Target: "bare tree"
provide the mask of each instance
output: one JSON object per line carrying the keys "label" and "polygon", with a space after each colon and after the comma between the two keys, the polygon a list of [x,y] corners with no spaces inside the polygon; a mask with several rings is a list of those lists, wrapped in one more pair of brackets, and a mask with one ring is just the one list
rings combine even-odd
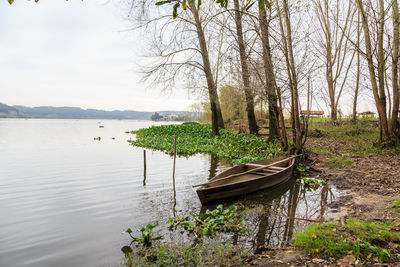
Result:
{"label": "bare tree", "polygon": [[269,38],[269,20],[267,20],[265,3],[261,3],[264,7],[259,9],[259,20],[262,44],[263,46],[262,55],[264,66],[265,78],[266,82],[265,83],[266,93],[268,98],[269,116],[269,141],[280,137],[283,142],[283,146],[287,146],[286,138],[286,134],[284,125],[284,121],[282,121],[282,134],[279,133],[279,116],[278,99],[275,76],[273,69],[271,50]]}
{"label": "bare tree", "polygon": [[393,99],[391,125],[391,131],[394,138],[398,141],[400,138],[399,111],[399,92],[400,88],[399,71],[400,71],[399,64],[400,64],[399,59],[400,53],[399,55],[400,41],[400,25],[399,6],[397,0],[392,0],[392,11],[393,33],[393,40],[392,71],[392,77],[393,95]]}
{"label": "bare tree", "polygon": [[280,27],[283,46],[284,53],[286,60],[287,71],[289,80],[289,85],[291,97],[291,113],[292,127],[293,141],[297,152],[301,152],[303,147],[301,126],[300,121],[298,85],[298,80],[293,51],[292,28],[290,20],[290,13],[287,0],[283,0],[282,3],[283,16],[281,10],[277,0],[276,3]]}
{"label": "bare tree", "polygon": [[250,75],[247,56],[245,43],[243,34],[242,19],[242,13],[241,8],[239,4],[239,0],[233,0],[234,6],[235,19],[236,31],[236,37],[239,49],[242,79],[243,79],[243,85],[246,98],[246,108],[250,134],[258,134],[259,127],[258,127],[255,115],[254,108],[254,94],[250,84]]}
{"label": "bare tree", "polygon": [[332,120],[336,121],[339,101],[343,91],[355,53],[355,50],[349,61],[348,57],[349,47],[349,39],[345,36],[349,36],[352,27],[351,23],[355,14],[355,10],[350,2],[337,0],[313,0],[314,9],[319,26],[317,31],[319,32],[319,39],[316,46],[321,50],[320,54],[324,61],[327,86],[330,103],[331,116]]}
{"label": "bare tree", "polygon": [[381,141],[383,138],[387,140],[390,138],[388,126],[388,121],[386,115],[386,101],[384,77],[385,67],[385,59],[383,51],[384,23],[385,13],[384,4],[383,0],[379,0],[379,20],[377,41],[378,45],[378,55],[377,59],[378,65],[377,70],[378,76],[378,80],[376,76],[373,55],[370,30],[368,17],[365,8],[364,4],[362,0],[355,0],[361,17],[362,24],[364,35],[364,39],[366,52],[365,54],[368,65],[370,80],[375,102],[378,112],[380,123],[380,130],[381,132],[380,137]]}

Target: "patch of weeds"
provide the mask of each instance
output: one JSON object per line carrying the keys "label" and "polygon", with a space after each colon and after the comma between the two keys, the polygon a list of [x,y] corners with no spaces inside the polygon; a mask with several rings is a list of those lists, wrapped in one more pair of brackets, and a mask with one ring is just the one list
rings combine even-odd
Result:
{"label": "patch of weeds", "polygon": [[212,237],[221,232],[228,232],[233,233],[246,232],[247,228],[244,218],[240,217],[237,206],[233,205],[225,209],[223,205],[219,205],[213,210],[209,210],[207,209],[205,213],[193,214],[185,216],[177,216],[177,218],[170,218],[169,221],[170,225],[170,229],[175,229],[180,226],[188,233],[194,235],[197,242],[202,242],[203,236],[207,236]]}
{"label": "patch of weeds", "polygon": [[199,153],[208,153],[217,155],[219,158],[229,160],[234,164],[259,160],[276,156],[281,153],[281,148],[277,143],[269,142],[262,138],[254,135],[240,134],[236,134],[229,130],[220,129],[220,135],[216,137],[212,136],[212,130],[210,125],[204,125],[197,123],[185,123],[180,125],[171,125],[155,126],[131,132],[132,134],[136,134],[136,140],[128,142],[135,146],[148,148],[162,151],[170,155],[174,155],[174,134],[177,134],[177,154],[180,156],[190,156]]}
{"label": "patch of weeds", "polygon": [[299,163],[297,164],[296,165],[296,170],[300,175],[304,175],[310,168],[309,166],[304,165],[300,163]]}
{"label": "patch of weeds", "polygon": [[392,230],[392,225],[388,223],[362,221],[352,218],[342,223],[329,222],[310,225],[304,232],[296,234],[294,241],[295,246],[303,249],[312,255],[326,258],[331,257],[335,257],[339,258],[352,253],[356,258],[369,259],[372,257],[376,257],[383,262],[390,260],[390,256],[397,248],[397,244],[400,240],[400,233]]}
{"label": "patch of weeds", "polygon": [[320,138],[325,136],[325,135],[322,131],[318,129],[315,129],[313,130],[309,132],[308,132],[307,136],[308,134],[308,137]]}
{"label": "patch of weeds", "polygon": [[99,125],[99,128],[104,128],[104,126],[103,125]]}
{"label": "patch of weeds", "polygon": [[125,254],[127,260],[125,265],[129,266],[206,266],[243,266],[248,254],[248,250],[241,245],[233,245],[225,243],[214,242],[208,243],[200,243],[192,246],[172,243],[158,244],[150,248],[143,248],[139,250],[133,251]]}
{"label": "patch of weeds", "polygon": [[101,137],[100,136],[98,137],[94,137],[94,140],[97,141],[101,141]]}
{"label": "patch of weeds", "polygon": [[332,157],[327,162],[331,168],[346,167],[350,166],[354,164],[354,162],[353,160],[348,158]]}
{"label": "patch of weeds", "polygon": [[137,242],[138,246],[134,249],[129,246],[125,246],[121,249],[126,256],[126,266],[242,266],[249,253],[244,244],[238,245],[232,245],[225,242],[215,241],[211,239],[219,233],[238,233],[247,231],[246,224],[239,214],[237,206],[231,206],[225,209],[221,204],[215,210],[208,210],[203,214],[194,214],[179,216],[170,219],[170,231],[179,227],[185,231],[190,235],[195,236],[194,242],[190,245],[159,241],[162,237],[156,237],[152,236],[152,232],[156,225],[149,224],[141,229],[142,237],[136,237],[132,236],[132,230],[128,228],[127,233],[133,238],[133,242]]}
{"label": "patch of weeds", "polygon": [[395,209],[400,209],[400,200],[397,200],[392,203],[391,207]]}

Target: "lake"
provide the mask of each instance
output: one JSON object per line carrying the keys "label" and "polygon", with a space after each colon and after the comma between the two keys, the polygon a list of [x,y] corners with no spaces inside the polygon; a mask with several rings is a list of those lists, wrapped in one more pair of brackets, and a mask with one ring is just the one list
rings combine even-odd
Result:
{"label": "lake", "polygon": [[[129,227],[135,230],[149,223],[167,225],[167,220],[176,212],[200,211],[202,207],[191,185],[203,183],[211,176],[229,167],[211,155],[198,155],[187,158],[176,158],[176,199],[173,191],[172,176],[173,158],[160,152],[147,150],[147,162],[146,185],[143,185],[143,149],[131,146],[127,141],[135,136],[124,132],[154,125],[167,124],[162,122],[115,120],[70,120],[48,119],[0,119],[0,266],[120,266],[125,261],[121,248],[130,243],[130,238],[124,231]],[[307,221],[323,218],[327,204],[339,193],[333,188],[326,186],[311,192],[306,192],[292,181],[274,190],[250,195],[241,201],[252,207],[253,212],[248,215],[254,230],[253,246],[278,245],[287,242],[294,230],[303,228]],[[162,231],[170,238],[177,237]],[[94,137],[102,137],[99,141]]]}

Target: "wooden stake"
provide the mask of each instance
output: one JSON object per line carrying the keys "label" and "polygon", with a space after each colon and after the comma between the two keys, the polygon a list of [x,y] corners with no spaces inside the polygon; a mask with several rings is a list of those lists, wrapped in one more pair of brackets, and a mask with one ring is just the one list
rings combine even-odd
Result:
{"label": "wooden stake", "polygon": [[143,184],[145,187],[146,183],[146,150],[143,151],[144,166],[144,175]]}
{"label": "wooden stake", "polygon": [[174,135],[174,154],[173,169],[173,178],[174,188],[175,186],[175,174],[176,158],[176,132]]}
{"label": "wooden stake", "polygon": [[173,211],[173,215],[176,216],[176,191],[175,178],[175,174],[176,158],[176,139],[177,137],[175,132],[174,137],[174,154],[173,171],[173,182],[174,202]]}

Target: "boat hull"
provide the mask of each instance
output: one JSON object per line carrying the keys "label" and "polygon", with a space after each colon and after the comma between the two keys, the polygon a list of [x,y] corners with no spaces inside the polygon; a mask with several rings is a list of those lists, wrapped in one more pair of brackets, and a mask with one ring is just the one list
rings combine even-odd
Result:
{"label": "boat hull", "polygon": [[[242,182],[231,183],[208,187],[204,186],[198,189],[197,192],[199,198],[202,204],[243,195],[265,189],[270,188],[287,181],[292,176],[295,159],[291,158],[286,163],[280,164],[283,168],[281,171],[268,175],[261,176],[254,179],[247,180]],[[247,167],[245,163],[240,165],[232,168],[218,175],[209,181],[217,181]],[[262,161],[252,162],[254,164],[263,164],[267,165],[279,160],[281,159],[270,159]]]}

